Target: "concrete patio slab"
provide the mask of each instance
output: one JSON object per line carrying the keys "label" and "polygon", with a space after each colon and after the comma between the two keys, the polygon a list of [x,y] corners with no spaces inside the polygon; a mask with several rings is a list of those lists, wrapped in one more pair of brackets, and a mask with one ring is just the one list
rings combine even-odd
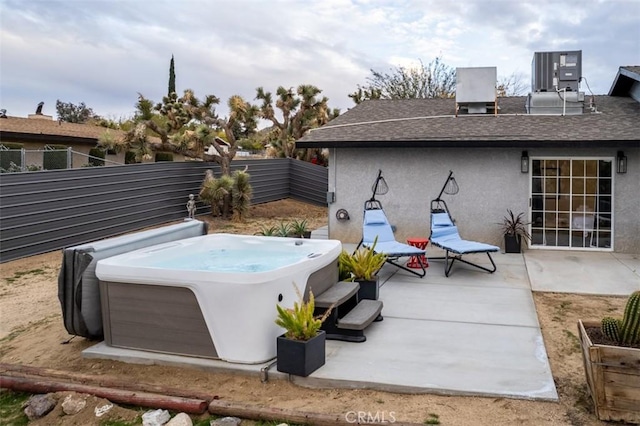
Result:
{"label": "concrete patio slab", "polygon": [[[526,289],[497,287],[464,286],[444,284],[434,284],[428,283],[418,284],[402,282],[387,282],[380,290],[380,298],[384,304],[383,314],[385,318],[398,318],[456,322],[495,325],[538,327],[537,317],[530,290]],[[411,299],[411,303],[406,302]]]}
{"label": "concrete patio slab", "polygon": [[[327,364],[306,378],[292,377],[293,381],[302,386],[328,388],[364,388],[407,393],[432,393],[507,397],[546,400],[558,400],[537,319],[523,256],[496,256],[497,272],[492,274],[462,265],[456,266],[449,278],[444,277],[443,268],[429,269],[426,277],[421,279],[387,264],[381,272],[383,285],[380,292],[383,303],[383,321],[371,324],[366,331],[367,341],[362,343],[327,341]],[[84,351],[83,356],[120,360],[125,362],[156,363],[264,376],[264,369],[268,369],[268,378],[287,377],[268,364],[254,365],[229,364],[223,361],[207,360],[114,348],[102,343]],[[344,245],[346,250],[353,250],[355,246]]]}
{"label": "concrete patio slab", "polygon": [[408,319],[385,316],[383,322],[375,323],[367,329],[367,342],[358,345],[332,341],[327,342],[327,364],[307,378],[293,377],[294,383],[310,387],[332,387],[365,388],[404,393],[434,393],[454,395],[472,395],[495,396],[545,400],[557,400],[557,395],[540,333],[538,327],[520,327],[458,322]]}
{"label": "concrete patio slab", "polygon": [[628,295],[632,292],[640,289],[640,274],[639,270],[640,262],[638,255],[628,255],[600,252],[553,251],[529,250],[524,255],[532,290],[537,291],[605,295]]}

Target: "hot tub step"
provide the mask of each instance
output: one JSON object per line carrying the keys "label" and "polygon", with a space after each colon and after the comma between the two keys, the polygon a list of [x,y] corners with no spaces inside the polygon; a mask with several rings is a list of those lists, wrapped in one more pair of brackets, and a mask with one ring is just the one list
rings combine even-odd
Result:
{"label": "hot tub step", "polygon": [[382,301],[365,299],[361,301],[346,315],[337,321],[337,328],[351,330],[363,330],[375,320],[381,312],[383,305]]}
{"label": "hot tub step", "polygon": [[315,306],[319,308],[328,308],[332,306],[337,306],[341,305],[356,294],[359,288],[359,284],[356,282],[338,282],[320,295],[315,296]]}

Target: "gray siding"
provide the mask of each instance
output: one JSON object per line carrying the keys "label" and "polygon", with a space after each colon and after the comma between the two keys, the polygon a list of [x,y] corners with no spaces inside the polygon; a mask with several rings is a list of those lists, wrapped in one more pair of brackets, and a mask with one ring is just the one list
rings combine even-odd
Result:
{"label": "gray siding", "polygon": [[[198,194],[206,169],[212,169],[219,176],[219,167],[213,163],[191,162],[160,162],[156,163],[23,173],[1,174],[0,183],[0,262],[42,253],[181,219],[186,217],[186,202],[190,193]],[[325,194],[327,190],[327,168],[288,159],[237,160],[232,163],[233,171],[248,166],[253,192],[252,204],[258,204],[290,197],[321,205],[325,204]],[[209,207],[199,204],[197,214],[207,214]]]}

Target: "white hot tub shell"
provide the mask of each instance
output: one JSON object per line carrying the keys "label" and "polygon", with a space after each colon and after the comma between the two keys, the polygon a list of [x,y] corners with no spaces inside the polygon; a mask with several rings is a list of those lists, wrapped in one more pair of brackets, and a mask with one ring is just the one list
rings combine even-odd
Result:
{"label": "white hot tub shell", "polygon": [[[211,234],[152,246],[101,260],[97,263],[96,274],[99,279],[105,340],[108,345],[127,348],[219,359],[237,363],[262,363],[274,358],[276,354],[276,338],[284,332],[275,324],[276,304],[290,308],[298,299],[294,284],[306,295],[311,287],[315,294],[319,294],[338,280],[337,260],[342,248],[340,241],[220,234]],[[289,263],[273,260],[273,254],[282,253]]]}

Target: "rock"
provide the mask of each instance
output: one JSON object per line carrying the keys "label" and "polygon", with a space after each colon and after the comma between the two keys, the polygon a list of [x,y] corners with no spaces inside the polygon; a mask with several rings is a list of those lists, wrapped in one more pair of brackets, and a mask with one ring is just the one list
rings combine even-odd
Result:
{"label": "rock", "polygon": [[188,414],[184,413],[179,413],[165,424],[165,426],[192,426],[193,424],[192,420]]}
{"label": "rock", "polygon": [[96,417],[101,417],[109,412],[115,406],[111,403],[107,402],[100,405],[96,405],[95,409],[94,407],[94,412]]}
{"label": "rock", "polygon": [[143,426],[162,426],[166,424],[170,420],[171,416],[167,410],[157,409],[158,410],[149,411],[145,412],[142,416],[142,420]]}
{"label": "rock", "polygon": [[86,397],[82,395],[74,394],[70,394],[65,397],[62,403],[62,409],[65,415],[74,415],[78,413],[83,410],[86,406]]}
{"label": "rock", "polygon": [[50,394],[46,394],[44,395],[33,395],[26,401],[24,411],[29,420],[35,420],[40,418],[44,416],[50,412],[55,407],[57,402],[54,397]]}
{"label": "rock", "polygon": [[210,422],[210,426],[236,426],[240,425],[242,421],[240,418],[232,417],[224,417],[222,418],[213,420]]}

